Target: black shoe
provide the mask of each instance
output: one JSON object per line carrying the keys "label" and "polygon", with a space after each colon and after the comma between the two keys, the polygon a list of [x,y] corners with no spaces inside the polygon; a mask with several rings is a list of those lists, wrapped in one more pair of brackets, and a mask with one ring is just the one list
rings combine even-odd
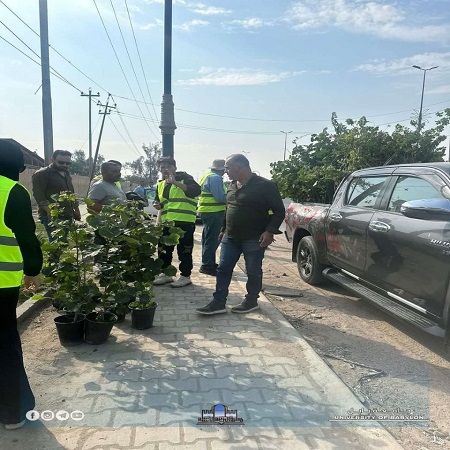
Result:
{"label": "black shoe", "polygon": [[201,273],[212,276],[216,276],[217,274],[217,270],[215,269],[208,269],[200,268],[199,271]]}
{"label": "black shoe", "polygon": [[207,305],[203,307],[195,309],[198,314],[207,315],[212,315],[224,313],[227,313],[227,309],[225,308],[225,304],[214,300]]}
{"label": "black shoe", "polygon": [[252,300],[245,299],[243,302],[238,305],[231,308],[231,312],[235,313],[239,313],[243,314],[259,309],[259,306],[256,300],[250,301]]}

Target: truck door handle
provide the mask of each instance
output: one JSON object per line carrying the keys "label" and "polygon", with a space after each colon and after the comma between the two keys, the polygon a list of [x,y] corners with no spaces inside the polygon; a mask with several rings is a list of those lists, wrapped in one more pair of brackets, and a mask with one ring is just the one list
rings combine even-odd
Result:
{"label": "truck door handle", "polygon": [[390,226],[387,224],[382,222],[376,221],[372,221],[369,225],[369,230],[373,231],[374,232],[387,232],[390,230]]}
{"label": "truck door handle", "polygon": [[333,222],[337,222],[341,220],[342,218],[342,216],[338,213],[332,213],[329,215],[329,219]]}

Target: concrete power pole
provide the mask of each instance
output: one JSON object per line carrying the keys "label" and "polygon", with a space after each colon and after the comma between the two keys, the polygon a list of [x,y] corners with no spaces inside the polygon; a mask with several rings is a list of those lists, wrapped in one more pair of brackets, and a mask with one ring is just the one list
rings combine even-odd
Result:
{"label": "concrete power pole", "polygon": [[40,35],[41,57],[42,92],[43,129],[44,147],[44,155],[45,163],[49,165],[53,152],[53,141],[52,118],[52,107],[51,94],[50,75],[49,52],[48,25],[47,0],[39,0],[40,24]]}
{"label": "concrete power pole", "polygon": [[88,173],[91,174],[92,172],[93,161],[92,158],[92,139],[91,108],[91,104],[92,106],[91,99],[93,97],[99,97],[100,95],[97,91],[97,94],[92,94],[92,91],[90,87],[89,89],[89,93],[85,95],[82,91],[80,96],[84,97],[88,97],[89,103],[89,146],[88,167]]}
{"label": "concrete power pole", "polygon": [[104,107],[104,111],[99,111],[99,114],[103,114],[103,117],[101,126],[98,139],[97,145],[90,175],[90,180],[92,180],[94,176],[94,173],[97,160],[100,146],[101,139],[103,131],[105,119],[106,119],[106,115],[110,114],[110,110],[116,108],[116,105],[112,106],[108,106],[110,95],[108,95],[106,105],[102,105],[99,101],[97,104],[98,106],[103,107]]}
{"label": "concrete power pole", "polygon": [[163,156],[169,156],[174,157],[174,136],[176,127],[174,117],[174,107],[173,98],[171,94],[171,65],[172,43],[172,0],[165,0],[164,34],[164,91],[161,106],[161,119],[160,126],[162,137],[162,152]]}

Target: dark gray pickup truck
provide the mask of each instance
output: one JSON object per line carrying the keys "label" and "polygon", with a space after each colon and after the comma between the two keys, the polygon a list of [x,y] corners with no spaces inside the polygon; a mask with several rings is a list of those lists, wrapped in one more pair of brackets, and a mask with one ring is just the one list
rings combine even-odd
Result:
{"label": "dark gray pickup truck", "polygon": [[301,278],[309,284],[318,284],[326,278],[348,289],[355,295],[367,300],[395,317],[419,327],[434,335],[449,338],[450,324],[450,163],[424,163],[370,168],[356,171],[343,180],[335,194],[332,205],[290,203],[286,213],[286,236],[292,244],[292,260],[296,261]]}

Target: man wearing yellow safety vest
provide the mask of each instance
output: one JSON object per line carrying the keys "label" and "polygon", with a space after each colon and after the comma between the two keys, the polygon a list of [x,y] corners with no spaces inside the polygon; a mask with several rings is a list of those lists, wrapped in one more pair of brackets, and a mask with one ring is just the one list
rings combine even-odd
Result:
{"label": "man wearing yellow safety vest", "polygon": [[35,399],[30,387],[23,363],[21,342],[17,327],[16,309],[19,296],[19,288],[23,281],[25,291],[34,291],[39,285],[38,275],[42,266],[42,254],[39,242],[35,235],[35,223],[32,216],[30,195],[24,187],[18,183],[19,173],[25,169],[23,154],[19,145],[0,139],[0,422],[8,429],[16,429],[24,425],[27,411],[34,409]]}
{"label": "man wearing yellow safety vest", "polygon": [[215,159],[212,164],[211,169],[199,182],[202,190],[198,200],[198,205],[197,209],[204,226],[202,234],[202,263],[199,271],[207,275],[216,276],[217,267],[216,262],[216,253],[219,243],[218,239],[223,222],[226,208],[226,193],[222,177],[225,171],[225,159]]}
{"label": "man wearing yellow safety vest", "polygon": [[[170,283],[172,287],[179,288],[191,284],[190,278],[193,266],[192,254],[194,241],[194,236],[196,216],[197,197],[201,191],[200,187],[193,177],[185,172],[176,172],[176,161],[171,157],[166,156],[159,159],[158,164],[163,179],[158,182],[155,197],[153,204],[156,209],[160,211],[162,223],[170,221],[185,232],[179,241],[177,248],[180,276],[178,280],[173,281],[173,278],[162,273],[155,279],[154,284],[159,285]],[[163,246],[161,245],[159,249],[159,256],[163,261],[162,270],[171,265],[174,246]]]}

